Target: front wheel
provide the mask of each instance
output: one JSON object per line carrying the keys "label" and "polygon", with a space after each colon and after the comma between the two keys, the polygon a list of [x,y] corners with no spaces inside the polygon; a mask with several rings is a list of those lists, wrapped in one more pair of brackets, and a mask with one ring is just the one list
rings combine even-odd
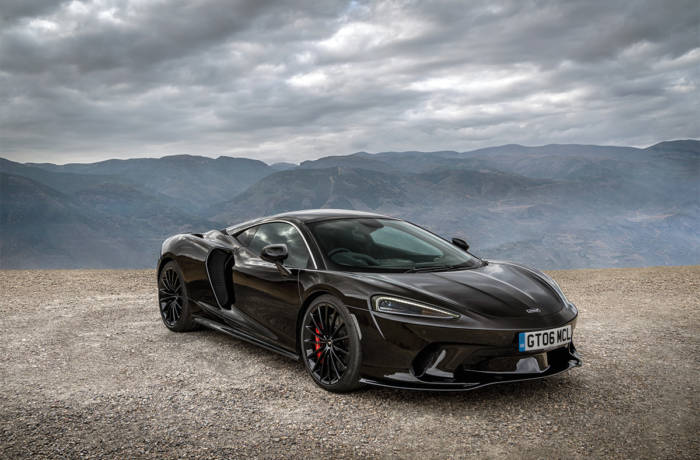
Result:
{"label": "front wheel", "polygon": [[332,296],[324,295],[314,300],[305,313],[301,327],[300,336],[302,340],[301,348],[302,358],[308,372],[316,384],[329,391],[336,392],[346,392],[354,390],[360,387],[359,378],[359,371],[361,360],[360,339],[356,324],[348,310],[339,300]]}

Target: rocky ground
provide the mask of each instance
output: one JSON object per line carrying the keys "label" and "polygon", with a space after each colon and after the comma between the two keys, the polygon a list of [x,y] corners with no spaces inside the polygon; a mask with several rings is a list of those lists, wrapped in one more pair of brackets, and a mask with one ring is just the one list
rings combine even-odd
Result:
{"label": "rocky ground", "polygon": [[372,388],[348,395],[329,394],[313,385],[300,364],[212,331],[172,334],[161,323],[155,300],[155,279],[153,271],[0,271],[0,457],[189,457],[330,458],[353,457],[440,458],[481,457],[569,458],[596,457],[697,458],[699,447],[700,266],[550,272],[581,311],[575,338],[585,366],[547,380],[501,385],[464,393],[423,393]]}

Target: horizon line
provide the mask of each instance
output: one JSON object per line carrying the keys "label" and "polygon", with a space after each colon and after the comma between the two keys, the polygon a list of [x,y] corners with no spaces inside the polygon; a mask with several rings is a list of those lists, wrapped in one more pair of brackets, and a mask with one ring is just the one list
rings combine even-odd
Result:
{"label": "horizon line", "polygon": [[362,150],[344,154],[325,155],[310,159],[305,159],[298,162],[286,161],[269,162],[251,157],[221,155],[215,156],[191,154],[177,154],[157,156],[137,156],[122,158],[115,157],[91,162],[68,162],[64,163],[42,162],[21,162],[0,155],[0,159],[29,166],[50,164],[55,166],[84,165],[94,164],[112,161],[149,160],[156,160],[168,158],[182,157],[203,158],[215,160],[222,158],[226,158],[259,161],[269,166],[286,163],[298,166],[307,161],[314,161],[325,158],[350,156],[357,154],[362,154],[375,155],[383,153],[422,153],[429,154],[441,152],[452,152],[460,154],[474,153],[483,150],[496,149],[506,147],[539,148],[557,146],[573,146],[621,148],[627,148],[641,150],[645,150],[663,143],[680,142],[685,142],[689,141],[700,142],[700,139],[692,138],[681,138],[658,141],[645,147],[609,144],[569,143],[552,143],[537,145],[527,145],[515,143],[509,143],[501,144],[463,151],[447,149],[431,150],[424,151],[420,150],[386,150],[371,152]]}

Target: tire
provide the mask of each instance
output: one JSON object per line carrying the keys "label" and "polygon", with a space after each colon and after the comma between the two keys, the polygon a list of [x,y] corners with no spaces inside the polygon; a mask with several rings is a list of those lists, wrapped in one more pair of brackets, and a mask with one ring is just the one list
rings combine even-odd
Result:
{"label": "tire", "polygon": [[159,308],[164,325],[172,331],[179,332],[184,332],[194,330],[197,326],[192,317],[192,311],[183,274],[178,264],[174,261],[169,261],[162,268],[158,275],[158,300]]}
{"label": "tire", "polygon": [[359,382],[361,358],[360,338],[355,321],[349,311],[335,296],[323,295],[314,300],[305,312],[300,328],[300,347],[301,357],[308,373],[316,384],[328,391],[341,393],[355,390],[363,386]]}

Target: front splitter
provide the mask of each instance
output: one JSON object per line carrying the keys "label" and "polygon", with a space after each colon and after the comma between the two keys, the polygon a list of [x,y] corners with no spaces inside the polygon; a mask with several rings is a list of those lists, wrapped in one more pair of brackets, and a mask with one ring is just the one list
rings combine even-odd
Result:
{"label": "front splitter", "polygon": [[527,381],[543,379],[565,372],[573,368],[582,366],[582,361],[576,352],[568,362],[566,367],[562,367],[557,369],[550,369],[540,374],[530,374],[519,376],[512,374],[484,374],[490,377],[487,381],[473,382],[429,382],[413,381],[402,381],[396,380],[392,381],[367,378],[361,378],[359,382],[369,385],[395,389],[418,391],[429,391],[446,392],[469,391],[492,385]]}

